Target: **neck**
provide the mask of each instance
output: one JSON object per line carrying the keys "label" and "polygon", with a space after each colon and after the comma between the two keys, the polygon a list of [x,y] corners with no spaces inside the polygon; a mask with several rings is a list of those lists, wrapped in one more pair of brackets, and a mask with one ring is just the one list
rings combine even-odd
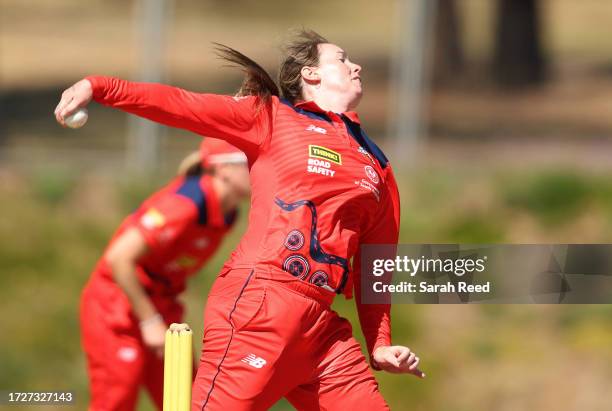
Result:
{"label": "neck", "polygon": [[240,200],[239,196],[235,192],[234,190],[231,190],[229,183],[221,177],[213,176],[212,179],[212,184],[214,189],[216,193],[221,206],[221,210],[224,215],[233,210],[237,207]]}
{"label": "neck", "polygon": [[347,100],[345,96],[343,96],[336,94],[332,94],[320,91],[320,89],[312,89],[307,91],[304,96],[306,100],[311,100],[315,102],[321,109],[332,112],[337,113],[342,113],[350,110],[353,108],[350,101]]}

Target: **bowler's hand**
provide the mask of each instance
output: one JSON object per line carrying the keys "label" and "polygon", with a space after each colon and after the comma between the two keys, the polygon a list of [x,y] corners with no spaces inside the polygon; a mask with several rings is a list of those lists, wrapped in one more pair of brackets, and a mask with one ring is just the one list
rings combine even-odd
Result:
{"label": "bowler's hand", "polygon": [[93,94],[92,85],[88,80],[84,79],[79,81],[67,89],[62,94],[61,99],[54,112],[55,117],[58,123],[65,127],[66,127],[64,119],[80,108],[86,106],[91,101]]}
{"label": "bowler's hand", "polygon": [[407,373],[412,374],[420,378],[424,378],[425,374],[417,368],[420,360],[418,356],[407,347],[403,346],[379,346],[373,353],[372,357],[378,367],[382,370],[392,373]]}
{"label": "bowler's hand", "polygon": [[164,354],[164,349],[165,337],[167,326],[161,316],[157,315],[141,322],[140,327],[142,339],[146,347],[155,353],[158,357],[162,358]]}

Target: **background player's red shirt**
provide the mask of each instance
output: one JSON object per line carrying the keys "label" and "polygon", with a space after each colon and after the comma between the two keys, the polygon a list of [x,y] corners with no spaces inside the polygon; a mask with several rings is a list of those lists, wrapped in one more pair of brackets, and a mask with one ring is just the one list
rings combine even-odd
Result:
{"label": "background player's red shirt", "polygon": [[[129,228],[136,228],[143,236],[150,250],[138,262],[137,276],[139,280],[161,313],[176,305],[175,297],[185,289],[187,277],[198,272],[203,265],[215,252],[235,219],[235,212],[224,216],[214,190],[210,176],[194,176],[190,177],[179,177],[144,201],[136,211],[125,219],[111,240],[107,250],[119,236]],[[117,311],[129,311],[129,305],[113,278],[110,266],[102,255],[92,275],[87,292],[91,295],[94,290],[100,297],[113,298],[124,303],[113,308]]]}
{"label": "background player's red shirt", "polygon": [[246,153],[251,171],[252,196],[248,230],[226,264],[230,268],[254,268],[259,276],[281,277],[290,274],[333,291],[351,296],[354,284],[361,324],[370,353],[379,345],[390,345],[390,305],[361,305],[360,264],[360,245],[370,243],[397,244],[399,225],[399,198],[394,177],[388,161],[382,152],[365,134],[355,113],[349,112],[341,114],[326,112],[311,101],[294,106],[275,97],[266,106],[256,96],[238,97],[194,93],[164,85],[127,82],[112,77],[87,77],[93,87],[94,99],[102,104],[109,105],[170,126],[187,129],[202,135],[223,139]]}

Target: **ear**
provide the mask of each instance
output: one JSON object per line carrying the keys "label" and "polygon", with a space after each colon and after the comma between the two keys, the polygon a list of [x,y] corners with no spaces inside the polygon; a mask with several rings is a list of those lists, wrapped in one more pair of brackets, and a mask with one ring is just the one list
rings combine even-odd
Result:
{"label": "ear", "polygon": [[312,85],[315,85],[321,82],[320,77],[318,73],[317,68],[313,67],[305,66],[301,69],[300,73],[305,82]]}

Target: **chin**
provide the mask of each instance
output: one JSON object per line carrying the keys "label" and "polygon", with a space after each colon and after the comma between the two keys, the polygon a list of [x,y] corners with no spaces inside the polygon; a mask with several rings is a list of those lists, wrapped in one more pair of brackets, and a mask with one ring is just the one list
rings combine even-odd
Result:
{"label": "chin", "polygon": [[349,109],[355,109],[359,104],[363,94],[361,90],[359,90],[359,92],[355,94],[349,105]]}

